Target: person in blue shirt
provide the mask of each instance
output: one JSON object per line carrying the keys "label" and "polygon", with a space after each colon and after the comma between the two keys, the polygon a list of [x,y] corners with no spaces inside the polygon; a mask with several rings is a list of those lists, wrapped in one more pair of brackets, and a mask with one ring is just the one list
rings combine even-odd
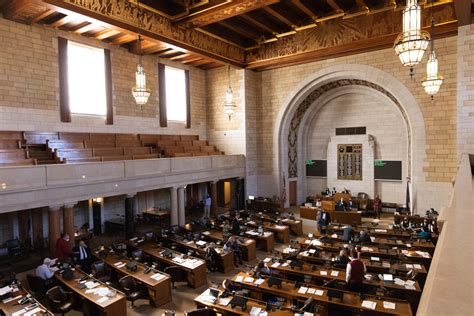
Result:
{"label": "person in blue shirt", "polygon": [[423,239],[429,239],[431,238],[431,234],[429,233],[428,229],[423,227],[423,228],[417,235],[418,238]]}
{"label": "person in blue shirt", "polygon": [[35,275],[45,281],[46,285],[50,285],[54,282],[53,281],[54,274],[57,269],[58,268],[51,267],[52,261],[50,258],[45,258],[42,265],[38,266],[36,270]]}
{"label": "person in blue shirt", "polygon": [[210,212],[212,201],[212,199],[209,194],[208,194],[205,200],[204,207],[204,218],[210,218]]}

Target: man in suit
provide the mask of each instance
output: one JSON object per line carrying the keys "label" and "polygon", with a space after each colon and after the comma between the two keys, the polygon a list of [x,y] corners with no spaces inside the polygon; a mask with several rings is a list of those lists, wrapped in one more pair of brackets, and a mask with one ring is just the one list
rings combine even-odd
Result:
{"label": "man in suit", "polygon": [[76,255],[76,261],[81,268],[84,272],[89,273],[91,272],[91,254],[89,249],[84,240],[81,240],[78,247],[76,247],[74,252]]}
{"label": "man in suit", "polygon": [[345,211],[345,209],[347,205],[345,201],[344,201],[342,197],[341,197],[337,204],[336,205],[336,210],[339,211]]}
{"label": "man in suit", "polygon": [[235,235],[240,235],[240,213],[237,211],[236,210],[235,216],[232,222],[231,233]]}

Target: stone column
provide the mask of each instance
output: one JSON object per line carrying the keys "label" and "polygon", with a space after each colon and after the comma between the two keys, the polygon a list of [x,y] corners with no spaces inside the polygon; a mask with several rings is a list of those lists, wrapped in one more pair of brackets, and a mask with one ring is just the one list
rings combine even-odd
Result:
{"label": "stone column", "polygon": [[48,227],[49,235],[48,233],[50,257],[54,257],[55,255],[56,241],[60,236],[61,232],[60,231],[60,212],[61,206],[50,206],[48,212]]}
{"label": "stone column", "polygon": [[185,188],[183,187],[178,187],[178,221],[180,226],[184,226],[186,222],[185,217]]}
{"label": "stone column", "polygon": [[212,201],[211,205],[211,209],[210,213],[211,217],[215,217],[217,214],[217,181],[211,181],[210,184],[210,190],[211,188],[210,194]]}
{"label": "stone column", "polygon": [[178,225],[178,202],[177,191],[177,187],[171,187],[170,189],[170,193],[171,217],[170,215],[171,221],[171,225]]}
{"label": "stone column", "polygon": [[34,248],[39,250],[44,248],[43,224],[43,208],[39,208],[32,211],[32,226],[33,246]]}
{"label": "stone column", "polygon": [[126,198],[125,199],[125,233],[126,239],[129,239],[134,237],[135,231],[135,208],[136,210],[135,194],[128,194]]}
{"label": "stone column", "polygon": [[69,245],[71,248],[74,247],[75,242],[74,219],[74,207],[75,203],[69,203],[71,204],[66,204],[64,205],[63,214],[63,231],[64,233],[69,235],[70,237]]}

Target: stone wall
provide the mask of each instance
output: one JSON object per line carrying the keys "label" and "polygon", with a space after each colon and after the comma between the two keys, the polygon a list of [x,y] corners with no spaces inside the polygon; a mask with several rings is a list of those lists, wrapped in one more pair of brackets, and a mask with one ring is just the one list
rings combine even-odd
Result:
{"label": "stone wall", "polygon": [[457,99],[457,127],[458,157],[463,153],[474,154],[474,24],[459,27],[457,45],[458,49],[457,80],[458,84]]}
{"label": "stone wall", "polygon": [[[144,56],[144,65],[147,76],[147,83],[153,92],[142,112],[135,103],[130,90],[135,82],[135,74],[138,56],[130,53],[125,49],[82,36],[36,25],[25,25],[0,18],[0,40],[4,44],[0,52],[0,130],[69,131],[84,132],[183,134],[196,134],[205,140],[206,136],[206,106],[205,71],[166,60],[161,60],[155,56]],[[59,111],[58,36],[84,44],[111,50],[114,115],[114,125],[107,126],[103,117],[78,116],[73,114],[72,123],[61,123]],[[184,124],[171,124],[166,128],[159,127],[158,90],[158,73],[157,66],[158,62],[190,70],[191,111],[192,125],[191,129],[186,129]]]}

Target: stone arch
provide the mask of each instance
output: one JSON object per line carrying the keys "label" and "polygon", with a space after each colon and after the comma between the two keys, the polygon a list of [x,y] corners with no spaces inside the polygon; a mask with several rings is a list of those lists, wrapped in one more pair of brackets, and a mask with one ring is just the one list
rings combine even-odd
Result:
{"label": "stone arch", "polygon": [[[321,97],[327,92],[335,89],[358,86],[374,90],[388,98],[398,108],[406,123],[409,141],[408,149],[409,157],[409,164],[408,173],[411,177],[412,190],[414,196],[414,189],[418,181],[422,180],[423,173],[422,169],[425,156],[425,130],[423,117],[419,105],[410,91],[399,81],[388,73],[374,67],[363,65],[343,64],[325,68],[305,78],[287,97],[277,116],[274,133],[277,157],[274,170],[278,170],[276,177],[277,183],[281,183],[283,174],[288,178],[301,182],[301,174],[297,174],[298,136],[301,120],[314,101]],[[414,197],[411,202],[416,207]],[[302,187],[299,182],[298,188]]]}

